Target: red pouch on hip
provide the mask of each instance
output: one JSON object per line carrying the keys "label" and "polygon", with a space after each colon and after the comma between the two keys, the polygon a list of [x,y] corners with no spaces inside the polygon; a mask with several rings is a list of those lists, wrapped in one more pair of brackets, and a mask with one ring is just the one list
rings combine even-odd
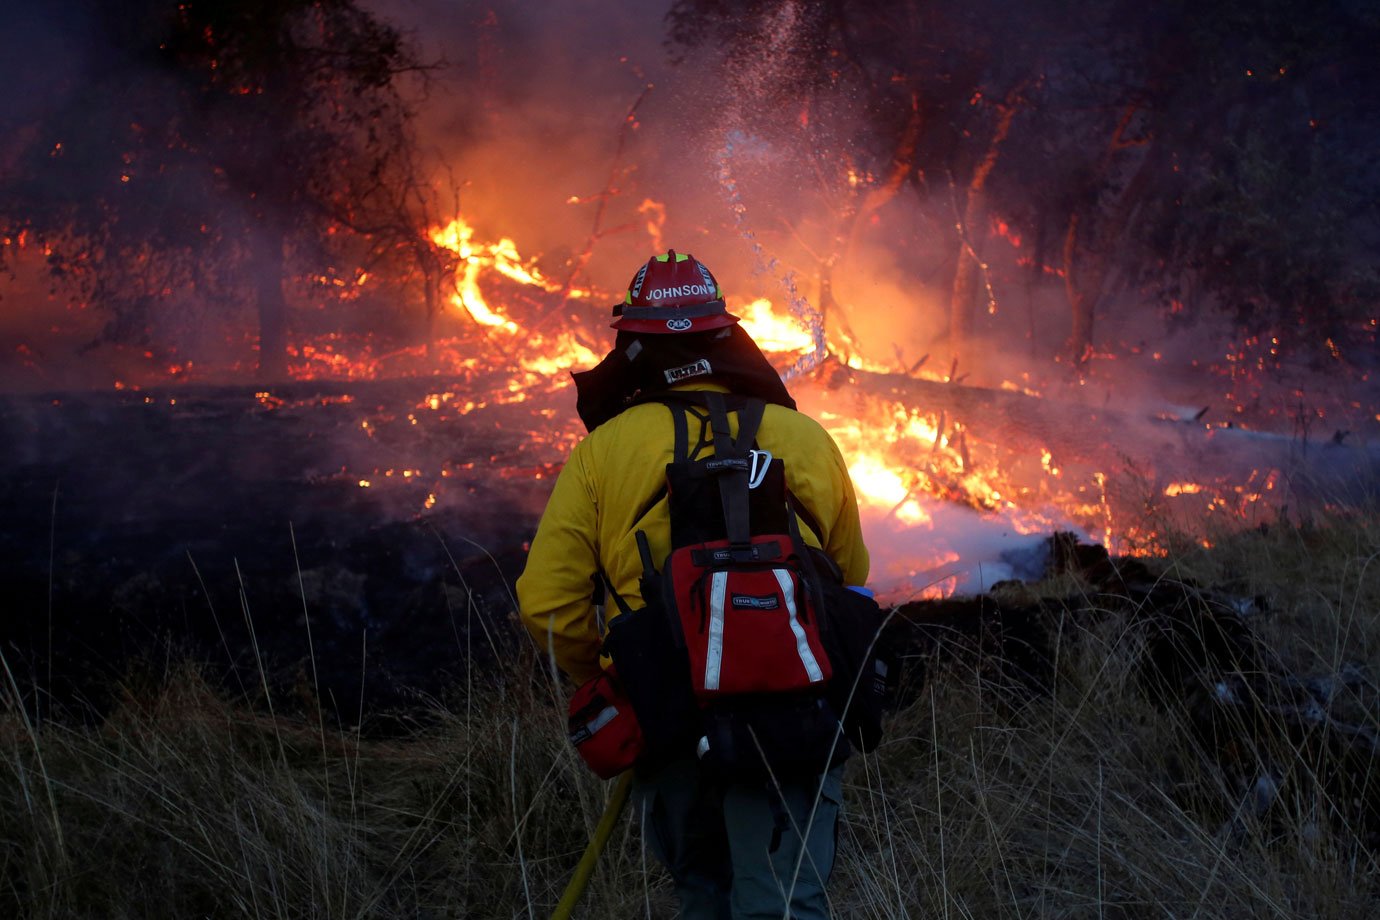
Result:
{"label": "red pouch on hip", "polygon": [[570,699],[568,710],[568,735],[578,754],[600,778],[609,779],[627,770],[637,761],[644,749],[643,733],[627,697],[613,672],[605,671],[579,687]]}

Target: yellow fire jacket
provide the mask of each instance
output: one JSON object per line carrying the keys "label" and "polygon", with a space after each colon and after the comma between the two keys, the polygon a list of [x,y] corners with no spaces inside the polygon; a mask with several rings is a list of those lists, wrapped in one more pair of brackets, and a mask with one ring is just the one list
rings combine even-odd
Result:
{"label": "yellow fire jacket", "polygon": [[[657,402],[632,407],[594,430],[577,445],[558,477],[516,587],[522,620],[540,647],[552,655],[557,666],[578,683],[598,675],[601,635],[592,600],[601,569],[632,608],[642,607],[638,583],[642,568],[634,534],[645,530],[653,558],[659,566],[670,550],[670,519],[664,496],[639,521],[637,517],[665,485],[665,467],[674,457],[674,422],[667,407]],[[865,585],[870,561],[862,539],[855,493],[842,456],[829,434],[813,419],[784,407],[768,404],[757,437],[758,446],[784,461],[788,487],[815,519],[822,533],[816,535],[802,524],[802,535],[808,543],[823,548],[841,568],[848,585]],[[684,389],[720,389],[702,383]],[[736,437],[737,414],[729,417]],[[609,603],[609,615],[617,615],[617,608]]]}

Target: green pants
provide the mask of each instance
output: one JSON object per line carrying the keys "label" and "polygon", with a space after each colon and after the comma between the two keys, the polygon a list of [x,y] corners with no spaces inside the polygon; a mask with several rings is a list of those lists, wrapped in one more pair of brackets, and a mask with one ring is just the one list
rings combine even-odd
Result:
{"label": "green pants", "polygon": [[782,920],[786,915],[786,897],[790,896],[789,917],[799,920],[827,920],[831,917],[825,888],[835,857],[836,827],[840,809],[842,767],[833,768],[822,777],[783,782],[779,791],[773,786],[715,781],[691,758],[651,770],[638,769],[635,787],[645,841],[671,874],[685,920]]}

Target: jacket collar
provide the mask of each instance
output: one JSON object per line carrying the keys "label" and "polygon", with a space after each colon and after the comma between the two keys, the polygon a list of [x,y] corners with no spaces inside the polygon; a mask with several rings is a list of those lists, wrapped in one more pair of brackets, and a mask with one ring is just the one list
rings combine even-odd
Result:
{"label": "jacket collar", "polygon": [[620,332],[613,350],[593,369],[572,374],[577,388],[577,411],[589,432],[637,402],[669,390],[711,388],[738,395],[754,397],[795,410],[796,405],[783,381],[748,334],[736,325],[721,332],[687,335],[640,335]]}

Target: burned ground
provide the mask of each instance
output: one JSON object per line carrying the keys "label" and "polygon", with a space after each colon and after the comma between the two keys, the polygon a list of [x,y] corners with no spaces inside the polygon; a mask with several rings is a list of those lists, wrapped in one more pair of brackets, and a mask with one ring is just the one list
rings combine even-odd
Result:
{"label": "burned ground", "polygon": [[[102,709],[112,683],[186,655],[210,663],[234,687],[267,684],[281,692],[308,681],[348,714],[397,707],[417,693],[439,693],[474,660],[489,662],[514,635],[508,589],[520,568],[545,490],[532,487],[560,458],[524,434],[542,422],[527,406],[502,406],[418,431],[407,417],[435,383],[425,380],[391,384],[305,385],[278,389],[274,398],[248,387],[9,398],[0,404],[0,434],[10,447],[0,462],[1,574],[7,596],[0,638],[16,672],[60,705],[82,702]],[[445,472],[424,482],[411,472],[417,465]],[[438,481],[449,490],[441,507],[432,507]],[[371,466],[360,474],[361,443],[367,444]]]}

